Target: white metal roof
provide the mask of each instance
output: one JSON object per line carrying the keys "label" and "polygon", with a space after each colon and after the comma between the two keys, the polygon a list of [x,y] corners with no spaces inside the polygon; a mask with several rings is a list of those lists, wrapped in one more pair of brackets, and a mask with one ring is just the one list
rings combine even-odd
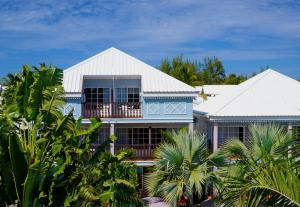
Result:
{"label": "white metal roof", "polygon": [[218,95],[223,94],[223,93],[236,87],[238,86],[236,85],[205,85],[201,86],[197,86],[195,87],[198,91],[202,92],[203,89],[204,94],[209,95]]}
{"label": "white metal roof", "polygon": [[142,85],[142,92],[147,93],[189,93],[194,95],[198,92],[194,88],[172,77],[149,65],[119,50],[115,48],[110,48],[65,70],[64,71],[64,76],[63,83],[66,93],[81,93],[82,90],[83,78],[87,76],[130,76],[140,76]]}
{"label": "white metal roof", "polygon": [[205,113],[210,116],[222,117],[227,116],[294,116],[300,116],[300,83],[297,81],[273,70],[269,69],[265,71],[231,89],[216,97],[195,106],[194,110],[197,112]]}

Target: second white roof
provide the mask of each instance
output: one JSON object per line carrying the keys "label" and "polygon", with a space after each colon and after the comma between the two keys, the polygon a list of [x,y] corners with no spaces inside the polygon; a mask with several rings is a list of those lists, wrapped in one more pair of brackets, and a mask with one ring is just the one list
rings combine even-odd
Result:
{"label": "second white roof", "polygon": [[225,92],[214,98],[197,105],[194,109],[194,111],[204,113],[210,116],[300,116],[300,83],[297,81],[273,70],[269,69],[252,78]]}

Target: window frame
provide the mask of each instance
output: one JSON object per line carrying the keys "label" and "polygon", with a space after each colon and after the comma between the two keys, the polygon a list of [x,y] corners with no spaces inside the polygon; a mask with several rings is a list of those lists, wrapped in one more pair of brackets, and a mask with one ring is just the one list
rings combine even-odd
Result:
{"label": "window frame", "polygon": [[84,95],[85,103],[89,103],[93,104],[93,103],[98,105],[99,104],[109,103],[110,101],[111,96],[111,92],[110,88],[97,88],[87,87],[89,88],[84,88]]}
{"label": "window frame", "polygon": [[[247,131],[248,126],[235,125],[233,126],[219,126],[218,129],[218,147],[219,147],[223,144],[230,139],[238,139],[242,142],[244,143],[248,140],[247,139],[246,135],[248,134]],[[226,136],[220,136],[223,134],[220,134],[225,132],[222,132],[222,128],[227,128],[226,132]],[[237,128],[237,130],[233,131],[229,131],[235,128]],[[234,135],[229,135],[232,134]]]}
{"label": "window frame", "polygon": [[124,88],[116,88],[115,90],[116,92],[115,101],[119,103],[125,103],[123,102],[130,103],[139,103],[140,101],[140,88],[132,87]]}

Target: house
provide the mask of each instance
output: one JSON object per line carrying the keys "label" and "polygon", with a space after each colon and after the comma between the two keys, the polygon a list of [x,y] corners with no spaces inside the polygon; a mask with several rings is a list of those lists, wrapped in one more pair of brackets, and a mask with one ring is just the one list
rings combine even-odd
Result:
{"label": "house", "polygon": [[203,87],[204,93],[208,87],[208,94],[215,94],[206,101],[194,104],[195,128],[204,131],[207,135],[213,151],[215,151],[227,140],[231,138],[237,138],[246,142],[249,138],[248,126],[254,123],[274,123],[282,125],[289,131],[299,131],[300,127],[300,83],[297,81],[273,70],[269,69],[261,73],[236,86],[221,86]]}
{"label": "house", "polygon": [[207,97],[214,97],[218,95],[220,95],[226,92],[227,91],[232,90],[232,89],[237,87],[237,85],[204,85],[202,86],[197,86],[195,87],[197,91],[200,91],[200,93],[204,93]]}
{"label": "house", "polygon": [[95,144],[95,148],[111,135],[115,135],[118,139],[110,147],[110,151],[115,154],[119,149],[129,148],[134,149],[136,153],[136,157],[133,161],[139,166],[142,172],[144,167],[153,165],[153,150],[162,140],[162,131],[175,130],[185,127],[193,132],[193,98],[197,96],[198,92],[192,87],[125,53],[115,48],[110,48],[65,70],[64,75],[63,84],[65,91],[66,105],[64,109],[65,113],[74,110],[74,114],[76,118],[83,117],[83,122],[86,126],[90,123],[89,118],[94,117],[101,118],[104,125],[99,132],[99,138]]}

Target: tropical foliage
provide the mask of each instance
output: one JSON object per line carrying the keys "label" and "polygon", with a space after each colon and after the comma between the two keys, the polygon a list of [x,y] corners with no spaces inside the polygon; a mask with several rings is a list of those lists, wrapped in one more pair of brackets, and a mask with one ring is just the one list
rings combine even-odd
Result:
{"label": "tropical foliage", "polygon": [[102,206],[106,205],[115,206],[121,206],[127,204],[134,204],[139,205],[136,189],[137,184],[135,170],[132,164],[121,162],[130,155],[124,151],[117,155],[113,155],[105,151],[106,146],[116,138],[111,137],[100,147],[91,152],[92,143],[97,139],[98,128],[102,126],[100,120],[92,119],[89,127],[82,125],[81,119],[76,121],[73,117],[73,110],[63,115],[64,103],[64,92],[62,86],[63,71],[52,66],[48,67],[42,64],[39,68],[35,67],[24,66],[21,74],[9,75],[5,82],[5,89],[2,93],[3,101],[0,108],[0,206],[15,204],[26,207],[37,206]]}
{"label": "tropical foliage", "polygon": [[181,56],[176,56],[170,60],[166,58],[161,61],[160,67],[159,65],[160,70],[192,86],[206,85],[217,84],[238,84],[246,80],[247,80],[247,76],[232,74],[228,74],[226,77],[225,70],[223,64],[220,59],[214,57],[212,58],[208,57],[204,58],[203,63],[195,61],[186,60]]}
{"label": "tropical foliage", "polygon": [[221,152],[227,157],[231,158],[231,162],[224,168],[219,169],[220,181],[220,202],[226,206],[241,206],[245,207],[256,206],[300,206],[300,167],[299,163],[300,151],[299,138],[293,137],[282,128],[274,125],[257,125],[250,128],[250,140],[246,145],[237,139],[232,139],[225,144]]}
{"label": "tropical foliage", "polygon": [[146,186],[148,191],[151,196],[159,196],[161,197],[172,206],[177,206],[178,202],[186,201],[191,204],[192,204],[195,198],[194,196],[201,197],[204,192],[204,185],[210,183],[214,178],[214,174],[210,169],[219,162],[218,157],[209,155],[207,148],[206,139],[203,134],[196,133],[190,134],[186,130],[182,130],[177,133],[173,132],[168,138],[168,141],[161,144],[155,151],[155,161],[154,172],[146,177]]}

